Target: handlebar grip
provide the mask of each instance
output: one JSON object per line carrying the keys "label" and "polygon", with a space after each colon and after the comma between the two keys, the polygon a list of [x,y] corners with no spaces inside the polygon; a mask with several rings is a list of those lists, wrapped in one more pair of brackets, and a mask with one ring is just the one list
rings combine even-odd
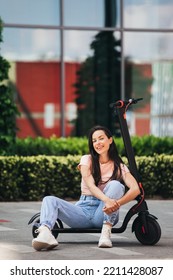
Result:
{"label": "handlebar grip", "polygon": [[135,104],[139,101],[144,99],[143,98],[133,99],[134,98],[130,99],[127,101],[119,100],[114,103],[112,103],[110,104],[110,108],[117,107],[121,108],[125,105]]}

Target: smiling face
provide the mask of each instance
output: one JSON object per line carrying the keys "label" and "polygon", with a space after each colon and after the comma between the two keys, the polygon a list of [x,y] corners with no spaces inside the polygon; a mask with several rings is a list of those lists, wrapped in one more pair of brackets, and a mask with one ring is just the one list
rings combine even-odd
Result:
{"label": "smiling face", "polygon": [[102,130],[99,130],[95,131],[92,135],[92,141],[94,150],[100,155],[105,154],[107,154],[108,151],[111,143],[112,143],[112,137],[108,138],[104,131]]}

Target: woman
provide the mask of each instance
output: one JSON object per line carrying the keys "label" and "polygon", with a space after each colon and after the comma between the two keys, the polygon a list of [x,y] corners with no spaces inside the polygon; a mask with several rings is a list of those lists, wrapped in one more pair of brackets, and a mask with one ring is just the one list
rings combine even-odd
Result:
{"label": "woman", "polygon": [[[58,218],[70,227],[77,228],[102,228],[98,246],[101,247],[108,248],[112,247],[111,236],[111,228],[118,222],[120,206],[127,203],[135,198],[140,192],[137,182],[119,156],[117,150],[116,146],[111,133],[107,128],[100,126],[95,126],[90,131],[88,141],[90,154],[82,156],[78,168],[80,170],[82,178],[81,181],[81,196],[79,201],[75,204],[66,201],[53,196],[46,196],[43,200],[41,208],[40,222],[40,226],[37,231],[39,233],[37,237],[32,240],[32,245],[35,250],[50,249],[55,247],[59,244],[52,234],[51,231],[57,219]],[[129,188],[125,194],[125,185]]]}

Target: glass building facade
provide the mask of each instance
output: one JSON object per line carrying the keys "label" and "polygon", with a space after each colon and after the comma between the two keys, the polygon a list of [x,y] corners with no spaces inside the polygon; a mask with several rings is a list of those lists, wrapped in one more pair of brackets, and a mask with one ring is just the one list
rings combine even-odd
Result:
{"label": "glass building facade", "polygon": [[152,134],[156,136],[173,136],[173,0],[167,0],[34,0],[0,0],[0,16],[3,22],[3,42],[1,46],[1,55],[9,61],[11,65],[9,77],[21,115],[17,120],[19,137],[38,136],[49,137],[53,135],[60,136],[80,136],[85,135],[90,127],[96,124],[107,125],[116,135],[117,131],[116,118],[110,108],[109,104],[120,99],[143,98],[141,102],[131,108],[127,115],[129,127],[131,135],[143,135]]}

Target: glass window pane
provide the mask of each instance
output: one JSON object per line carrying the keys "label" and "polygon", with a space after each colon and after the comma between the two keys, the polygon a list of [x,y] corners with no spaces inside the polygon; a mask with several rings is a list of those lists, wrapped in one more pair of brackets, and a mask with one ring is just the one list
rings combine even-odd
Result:
{"label": "glass window pane", "polygon": [[164,28],[169,29],[173,28],[173,1],[171,0],[124,0],[124,26],[128,28],[150,28],[148,29],[157,28]]}
{"label": "glass window pane", "polygon": [[[96,124],[101,124],[107,126],[112,130],[115,131],[115,120],[112,116],[112,112],[109,106],[111,103],[120,98],[120,53],[121,49],[120,42],[120,34],[106,31],[100,32],[78,31],[65,31],[65,71],[66,101],[66,111],[67,121],[66,130],[68,134],[71,129],[71,134],[79,136],[86,135],[89,128]],[[80,40],[81,44],[77,44]]]}
{"label": "glass window pane", "polygon": [[131,33],[125,33],[125,47],[124,51],[126,59],[125,60],[125,66],[126,98],[144,98],[138,105],[134,105],[130,115],[130,121],[131,133],[139,135],[149,134],[153,134],[157,136],[173,136],[173,84],[172,80],[173,70],[173,56],[171,47],[173,44],[172,34],[164,33]]}
{"label": "glass window pane", "polygon": [[33,24],[42,25],[40,24],[47,25],[59,25],[60,21],[59,13],[60,11],[59,4],[59,0],[38,0],[34,1],[28,0],[17,0],[13,1],[9,0],[0,0],[0,15],[4,23],[13,24]]}
{"label": "glass window pane", "polygon": [[173,38],[172,33],[161,33],[163,32],[158,33],[136,32],[137,33],[131,32],[125,32],[125,42],[124,46],[125,54],[128,58],[129,57],[134,60],[140,60],[147,61],[159,59],[168,59],[172,60],[173,58],[173,53],[172,49],[173,43]]}
{"label": "glass window pane", "polygon": [[50,60],[59,59],[60,55],[60,43],[59,38],[60,36],[59,31],[55,30],[39,29],[17,28],[4,28],[3,33],[3,42],[1,46],[1,55],[10,60],[46,60]]}
{"label": "glass window pane", "polygon": [[2,50],[1,55],[10,61],[11,67],[9,73],[10,84],[16,97],[17,102],[21,115],[17,120],[17,124],[19,128],[17,136],[21,137],[33,136],[31,137],[39,136],[48,137],[54,134],[60,137],[61,133],[61,114],[60,107],[61,99],[60,95],[61,89],[60,74],[61,70],[59,56],[60,58],[60,50],[59,31],[52,30],[30,29],[16,29],[4,28],[3,36],[4,38],[4,43],[2,43]]}
{"label": "glass window pane", "polygon": [[120,0],[112,0],[108,1],[102,0],[64,0],[64,24],[67,26],[72,26],[105,27],[114,27],[119,26],[120,18]]}
{"label": "glass window pane", "polygon": [[152,65],[152,71],[154,80],[153,83],[152,89],[151,110],[151,133],[157,136],[173,136],[173,78],[172,80],[173,74],[173,62],[171,61],[162,60],[160,61],[155,61]]}

